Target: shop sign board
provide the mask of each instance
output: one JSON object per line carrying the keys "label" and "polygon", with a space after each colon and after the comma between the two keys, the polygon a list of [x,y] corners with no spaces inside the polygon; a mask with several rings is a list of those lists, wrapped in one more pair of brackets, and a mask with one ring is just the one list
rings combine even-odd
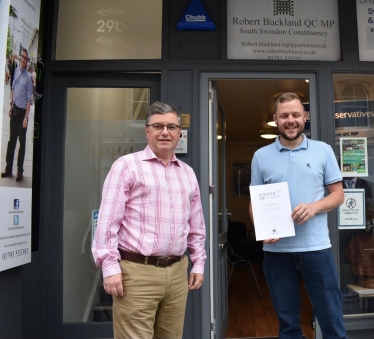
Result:
{"label": "shop sign board", "polygon": [[162,28],[162,0],[92,0],[86,1],[64,0],[59,2],[56,38],[56,60],[87,60],[140,59],[161,59]]}
{"label": "shop sign board", "polygon": [[256,59],[289,61],[302,60],[340,60],[340,54],[338,10],[338,0],[317,0],[313,1],[305,0],[229,0],[227,4],[227,59]]}
{"label": "shop sign board", "polygon": [[357,28],[359,47],[359,61],[374,61],[374,1],[370,0],[356,0],[357,18]]}

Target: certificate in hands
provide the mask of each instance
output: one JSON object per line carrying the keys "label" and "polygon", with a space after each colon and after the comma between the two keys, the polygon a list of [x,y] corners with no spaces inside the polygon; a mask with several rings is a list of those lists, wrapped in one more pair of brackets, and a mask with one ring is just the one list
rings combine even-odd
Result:
{"label": "certificate in hands", "polygon": [[250,191],[256,238],[257,241],[268,239],[295,236],[295,230],[293,221],[291,216],[292,212],[287,181],[279,183],[254,186],[250,186]]}

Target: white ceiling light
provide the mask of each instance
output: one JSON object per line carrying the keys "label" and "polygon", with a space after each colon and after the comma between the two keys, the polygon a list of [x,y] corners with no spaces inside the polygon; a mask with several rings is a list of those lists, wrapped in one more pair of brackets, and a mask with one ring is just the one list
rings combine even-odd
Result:
{"label": "white ceiling light", "polygon": [[260,132],[260,136],[265,139],[272,139],[277,137],[276,131],[272,130],[261,130]]}
{"label": "white ceiling light", "polygon": [[276,127],[276,124],[273,118],[274,117],[270,117],[266,119],[267,126],[268,125],[272,127]]}

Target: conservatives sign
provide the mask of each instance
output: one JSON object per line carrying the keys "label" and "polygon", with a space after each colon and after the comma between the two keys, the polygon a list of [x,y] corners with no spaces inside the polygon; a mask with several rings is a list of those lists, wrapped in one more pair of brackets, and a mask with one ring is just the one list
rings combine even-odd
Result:
{"label": "conservatives sign", "polygon": [[335,121],[335,128],[343,127],[374,126],[374,101],[370,100],[366,100],[364,101],[340,101],[334,103]]}

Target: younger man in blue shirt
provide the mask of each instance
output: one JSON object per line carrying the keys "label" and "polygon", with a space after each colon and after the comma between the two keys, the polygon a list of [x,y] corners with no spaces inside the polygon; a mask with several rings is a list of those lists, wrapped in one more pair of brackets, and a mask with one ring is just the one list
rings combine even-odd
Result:
{"label": "younger man in blue shirt", "polygon": [[[258,185],[287,182],[289,189],[292,208],[292,217],[295,224],[295,236],[278,239],[267,239],[263,242],[264,257],[263,266],[266,279],[280,324],[279,339],[300,339],[302,335],[300,323],[300,276],[302,277],[323,335],[323,339],[347,339],[341,305],[341,294],[331,248],[327,223],[327,213],[343,203],[344,197],[341,173],[331,147],[323,142],[307,139],[303,132],[306,120],[306,114],[301,100],[295,93],[284,93],[276,100],[274,118],[280,134],[275,142],[258,150],[253,157],[251,185]],[[250,203],[249,209],[252,220],[252,207]],[[325,197],[325,186],[329,192]]]}

